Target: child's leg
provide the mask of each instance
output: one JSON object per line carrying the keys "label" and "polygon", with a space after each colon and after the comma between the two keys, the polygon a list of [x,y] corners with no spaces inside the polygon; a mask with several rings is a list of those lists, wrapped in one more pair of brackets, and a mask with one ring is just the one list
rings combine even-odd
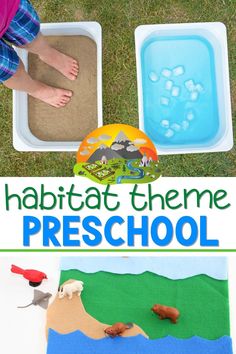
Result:
{"label": "child's leg", "polygon": [[28,0],[21,0],[19,9],[18,10],[8,29],[0,41],[0,83],[2,82],[6,87],[17,90],[24,91],[36,98],[55,107],[63,107],[69,102],[72,96],[72,91],[54,88],[32,79],[25,70],[24,67],[17,54],[11,46],[4,41],[6,40],[16,46],[27,45],[35,40],[39,36],[40,30],[39,19],[37,14]]}
{"label": "child's leg", "polygon": [[19,8],[15,16],[10,25],[3,38],[16,46],[25,48],[29,51],[38,55],[45,62],[49,65],[55,68],[64,75],[71,80],[75,80],[78,74],[79,67],[77,61],[70,57],[61,53],[55,49],[50,46],[40,32],[40,21],[36,11],[35,10],[29,0],[21,0]]}
{"label": "child's leg", "polygon": [[65,106],[70,100],[72,96],[72,92],[68,90],[60,89],[48,86],[38,81],[32,79],[25,70],[22,62],[20,61],[19,65],[15,74],[2,83],[8,88],[26,92],[30,95],[36,98],[57,108]]}
{"label": "child's leg", "polygon": [[60,72],[65,76],[71,80],[75,80],[78,74],[79,68],[77,61],[70,57],[66,55],[51,47],[40,32],[36,39],[32,42],[23,46],[26,49],[30,52],[38,55],[42,61],[58,70]]}

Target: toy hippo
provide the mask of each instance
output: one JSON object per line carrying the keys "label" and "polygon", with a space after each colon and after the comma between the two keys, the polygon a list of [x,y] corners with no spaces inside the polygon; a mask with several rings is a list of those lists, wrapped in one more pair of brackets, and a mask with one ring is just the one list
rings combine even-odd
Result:
{"label": "toy hippo", "polygon": [[162,305],[158,304],[155,304],[151,309],[154,313],[158,315],[160,320],[167,319],[167,318],[170,319],[173,324],[176,324],[178,319],[180,315],[180,312],[175,308]]}
{"label": "toy hippo", "polygon": [[125,331],[133,327],[133,323],[126,323],[118,322],[109,327],[104,330],[105,334],[113,338],[117,336],[121,336]]}
{"label": "toy hippo", "polygon": [[80,296],[82,291],[83,291],[83,287],[84,283],[81,281],[73,281],[75,282],[68,283],[64,285],[59,288],[59,299],[63,299],[64,297],[68,295],[69,300],[71,300],[73,296],[73,293],[78,293],[78,296]]}

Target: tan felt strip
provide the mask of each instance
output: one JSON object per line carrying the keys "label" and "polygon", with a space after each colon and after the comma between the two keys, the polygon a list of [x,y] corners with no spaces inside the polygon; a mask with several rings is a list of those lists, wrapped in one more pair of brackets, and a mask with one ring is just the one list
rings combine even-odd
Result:
{"label": "tan felt strip", "polygon": [[47,38],[51,45],[62,52],[71,56],[79,61],[80,70],[77,80],[73,81],[66,78],[61,74],[41,61],[36,55],[29,54],[29,72],[32,77],[45,83],[55,87],[72,90],[74,94],[71,102],[64,108],[54,108],[29,96],[29,101],[28,106],[29,126],[32,133],[38,138],[44,141],[81,141],[92,131],[97,128],[97,51],[96,42],[85,36],[52,36]]}
{"label": "tan felt strip", "polygon": [[[87,313],[84,308],[83,304],[80,297],[73,293],[73,298],[70,300],[66,297],[62,299],[59,299],[58,294],[53,303],[49,307],[47,313],[47,318],[46,331],[47,337],[49,328],[50,328],[62,334],[67,334],[78,330],[82,332],[86,335],[92,338],[97,339],[105,337],[104,333],[104,329],[111,325],[104,324],[98,321]],[[126,331],[123,335],[125,337],[135,336],[141,334],[148,337],[140,327],[134,325],[134,327]],[[70,280],[64,283],[65,284],[71,282],[75,280]]]}

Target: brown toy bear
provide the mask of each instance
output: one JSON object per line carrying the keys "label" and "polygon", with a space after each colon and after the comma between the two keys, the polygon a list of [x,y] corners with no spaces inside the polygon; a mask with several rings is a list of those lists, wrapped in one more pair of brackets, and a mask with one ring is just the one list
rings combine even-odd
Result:
{"label": "brown toy bear", "polygon": [[175,308],[162,305],[158,304],[155,304],[151,309],[154,313],[158,315],[160,320],[167,319],[167,318],[170,319],[173,324],[176,324],[178,319],[180,315],[180,312]]}
{"label": "brown toy bear", "polygon": [[131,323],[126,323],[118,322],[107,328],[104,331],[108,336],[113,337],[113,338],[117,336],[121,336],[125,331],[133,327],[133,324]]}

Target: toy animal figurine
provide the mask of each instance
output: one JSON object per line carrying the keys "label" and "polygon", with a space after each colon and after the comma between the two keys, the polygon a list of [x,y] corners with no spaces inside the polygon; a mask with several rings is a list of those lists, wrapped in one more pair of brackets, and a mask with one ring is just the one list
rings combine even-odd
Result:
{"label": "toy animal figurine", "polygon": [[44,279],[48,279],[46,274],[40,271],[31,269],[25,270],[21,268],[14,265],[12,265],[11,268],[11,272],[13,273],[22,275],[25,279],[29,281],[29,285],[33,287],[36,287],[40,285]]}
{"label": "toy animal figurine", "polygon": [[53,294],[47,293],[45,293],[38,290],[34,290],[34,297],[31,303],[25,306],[18,306],[18,308],[22,309],[27,308],[33,305],[35,306],[39,306],[44,309],[46,309],[48,308],[49,300],[52,295]]}
{"label": "toy animal figurine", "polygon": [[133,323],[126,323],[118,322],[109,327],[104,330],[105,334],[113,338],[119,336],[120,336],[127,330],[133,327]]}
{"label": "toy animal figurine", "polygon": [[178,319],[180,315],[180,312],[175,308],[162,305],[158,304],[155,304],[151,309],[154,313],[158,315],[160,320],[166,319],[170,319],[173,324],[176,324]]}
{"label": "toy animal figurine", "polygon": [[75,282],[69,283],[64,285],[59,288],[59,298],[62,299],[66,296],[71,300],[73,296],[73,293],[78,293],[78,296],[80,296],[83,289],[84,283],[81,281],[73,281]]}

